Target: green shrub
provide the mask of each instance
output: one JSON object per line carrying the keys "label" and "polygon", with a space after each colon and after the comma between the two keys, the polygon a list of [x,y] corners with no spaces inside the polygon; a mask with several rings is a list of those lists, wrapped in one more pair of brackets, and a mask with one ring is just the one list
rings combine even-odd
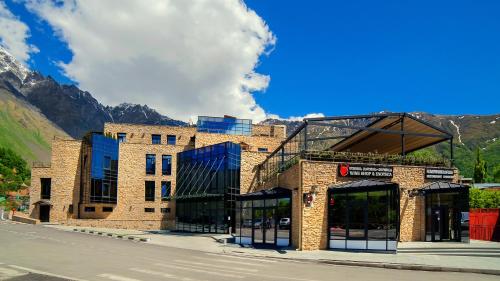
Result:
{"label": "green shrub", "polygon": [[486,190],[475,188],[471,188],[469,191],[470,208],[500,208],[500,191]]}

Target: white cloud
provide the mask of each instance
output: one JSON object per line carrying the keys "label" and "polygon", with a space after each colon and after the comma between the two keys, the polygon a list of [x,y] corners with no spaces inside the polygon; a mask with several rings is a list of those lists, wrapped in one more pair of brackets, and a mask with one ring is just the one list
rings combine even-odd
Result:
{"label": "white cloud", "polygon": [[291,116],[288,118],[282,118],[278,115],[272,114],[268,114],[267,117],[268,118],[283,120],[290,121],[301,121],[306,118],[311,118],[324,117],[326,116],[322,113],[310,113],[303,116]]}
{"label": "white cloud", "polygon": [[0,45],[4,48],[18,60],[25,64],[30,57],[30,53],[35,53],[39,50],[33,45],[28,44],[26,41],[30,34],[29,27],[15,16],[11,12],[3,1],[0,1]]}
{"label": "white cloud", "polygon": [[146,104],[171,117],[186,120],[195,115],[221,115],[226,114],[260,121],[266,117],[266,113],[255,101],[252,92],[265,90],[270,80],[269,76],[254,72],[260,56],[274,46],[276,39],[264,21],[253,11],[247,8],[243,2],[238,0],[106,0],[74,0],[55,5],[52,1],[28,0],[26,6],[50,24],[63,41],[67,42],[74,55],[69,64],[59,63],[64,72],[78,83],[81,88],[89,91],[104,103],[113,105],[123,102]]}

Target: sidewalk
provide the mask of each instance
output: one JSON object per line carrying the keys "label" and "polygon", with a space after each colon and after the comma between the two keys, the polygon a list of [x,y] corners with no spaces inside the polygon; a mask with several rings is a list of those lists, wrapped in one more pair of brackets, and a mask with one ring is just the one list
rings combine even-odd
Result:
{"label": "sidewalk", "polygon": [[301,251],[282,249],[258,249],[247,247],[242,247],[236,244],[224,244],[216,241],[221,238],[228,237],[228,235],[216,235],[181,233],[162,231],[157,232],[132,230],[79,227],[56,225],[46,225],[50,227],[70,231],[83,229],[111,233],[125,237],[130,236],[140,237],[148,239],[148,244],[226,254],[298,260],[333,264],[378,267],[401,269],[439,271],[471,272],[493,274],[500,275],[500,243],[473,240],[470,244],[451,242],[436,243],[424,242],[413,242],[399,243],[397,254],[391,253],[375,253],[320,250],[316,251]]}

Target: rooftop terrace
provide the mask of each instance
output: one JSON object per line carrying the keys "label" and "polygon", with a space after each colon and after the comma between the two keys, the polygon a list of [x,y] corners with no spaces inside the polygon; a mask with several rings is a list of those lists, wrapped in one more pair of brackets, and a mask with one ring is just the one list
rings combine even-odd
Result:
{"label": "rooftop terrace", "polygon": [[[453,160],[453,135],[431,124],[405,113],[387,113],[383,114],[345,116],[333,117],[309,118],[304,119],[302,124],[274,151],[266,159],[259,167],[261,181],[265,180],[287,169],[297,163],[299,159],[305,159],[319,161],[388,164],[432,166],[440,166],[451,167]],[[450,143],[450,158],[425,157],[411,154],[413,152],[446,141]]]}

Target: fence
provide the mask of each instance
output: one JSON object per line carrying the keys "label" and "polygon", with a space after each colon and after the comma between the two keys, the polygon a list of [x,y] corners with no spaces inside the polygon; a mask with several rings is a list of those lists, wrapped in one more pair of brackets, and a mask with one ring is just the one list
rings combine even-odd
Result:
{"label": "fence", "polygon": [[489,209],[470,209],[470,215],[469,213],[470,221],[470,238],[477,240],[496,241],[500,242],[500,208],[491,208]]}

